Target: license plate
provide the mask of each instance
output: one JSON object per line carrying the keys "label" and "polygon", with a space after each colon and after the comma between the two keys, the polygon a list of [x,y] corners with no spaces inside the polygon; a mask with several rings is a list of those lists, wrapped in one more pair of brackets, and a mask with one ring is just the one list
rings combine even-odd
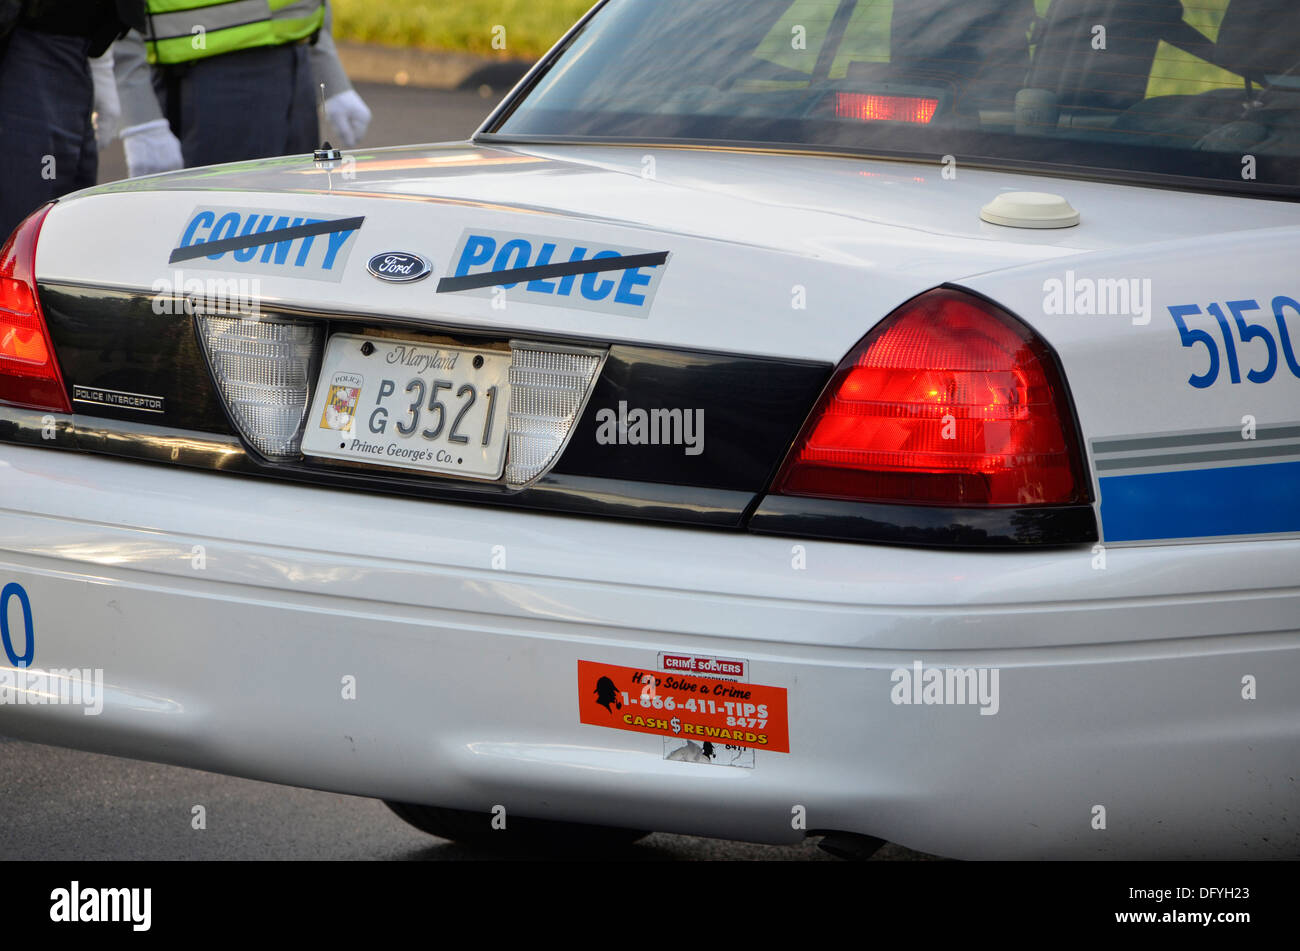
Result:
{"label": "license plate", "polygon": [[329,340],[303,439],[303,453],[307,455],[489,480],[501,477],[505,459],[511,354],[499,351],[441,347],[420,341],[337,333]]}

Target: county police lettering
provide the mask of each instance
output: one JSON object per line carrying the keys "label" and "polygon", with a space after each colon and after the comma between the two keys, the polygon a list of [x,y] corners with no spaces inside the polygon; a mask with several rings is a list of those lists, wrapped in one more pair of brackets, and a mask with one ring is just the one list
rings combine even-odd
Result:
{"label": "county police lettering", "polygon": [[[638,318],[648,318],[669,254],[600,241],[481,230],[464,232],[447,268],[453,272],[439,281],[438,293],[459,293],[493,300],[503,289],[510,300]],[[489,275],[502,274],[502,284],[490,284]],[[594,262],[606,262],[596,270],[582,270],[582,266],[592,267]],[[467,278],[480,278],[469,283],[474,286],[465,286]],[[640,263],[653,259],[664,263]]]}
{"label": "county police lettering", "polygon": [[[181,231],[168,263],[185,262],[185,268],[205,268],[224,271],[240,271],[334,282],[341,280],[363,218],[318,218],[307,214],[265,209],[198,207],[191,213]],[[215,245],[209,254],[200,253],[207,245]]]}

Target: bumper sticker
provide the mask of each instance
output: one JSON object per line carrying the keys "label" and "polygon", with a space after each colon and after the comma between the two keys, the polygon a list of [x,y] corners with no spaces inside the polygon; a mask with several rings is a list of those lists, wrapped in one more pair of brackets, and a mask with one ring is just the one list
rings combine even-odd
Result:
{"label": "bumper sticker", "polygon": [[[738,767],[751,769],[755,767],[755,753],[752,747],[708,740],[698,741],[679,736],[673,737],[664,736],[663,741],[664,760],[698,763],[706,765]],[[681,672],[711,679],[742,681],[747,677],[748,661],[740,659],[663,652],[658,655],[658,671],[672,673]]]}
{"label": "bumper sticker", "polygon": [[[724,680],[709,677],[612,665],[578,660],[578,680],[580,723],[692,741],[700,747],[694,762],[705,756],[704,743],[711,743],[715,752],[719,746],[743,747],[789,753],[789,741],[786,688]],[[690,758],[694,750],[685,751],[678,759]]]}

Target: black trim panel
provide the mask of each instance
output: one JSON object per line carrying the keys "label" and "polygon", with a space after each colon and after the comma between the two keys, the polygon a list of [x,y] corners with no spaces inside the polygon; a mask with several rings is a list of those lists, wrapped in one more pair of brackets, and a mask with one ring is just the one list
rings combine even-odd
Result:
{"label": "black trim panel", "polygon": [[[553,470],[553,475],[616,483],[662,483],[684,500],[695,487],[704,501],[712,489],[747,493],[750,505],[767,484],[832,371],[830,363],[614,343],[584,411]],[[152,296],[128,291],[63,284],[42,284],[39,291],[67,387],[86,386],[159,397],[164,412],[146,412],[124,406],[76,403],[73,411],[89,423],[93,417],[227,436],[237,436],[203,355],[193,318],[183,312],[158,314]],[[267,314],[319,320],[327,336],[338,331],[409,336],[460,347],[503,346],[513,337],[567,346],[605,347],[602,341],[500,328],[464,328],[411,319],[307,310],[267,303]],[[609,443],[597,417],[603,409],[616,412],[624,402],[630,413],[669,410],[700,415],[703,425],[700,445]],[[434,498],[442,489],[459,498],[468,490],[463,480],[415,475]],[[317,459],[303,462],[322,484],[352,467]],[[371,470],[370,484],[381,487],[401,477],[397,470]],[[249,449],[250,456],[267,469],[293,467],[295,463],[264,459]],[[473,498],[483,491],[500,495],[503,486],[479,485]]]}
{"label": "black trim panel", "polygon": [[[130,291],[40,282],[37,289],[70,400],[78,386],[121,391],[161,398],[162,413],[145,413],[136,408],[94,404],[93,416],[230,436],[235,435],[212,383],[193,328],[193,319],[170,294],[156,296]],[[89,404],[73,403],[73,407],[90,419]]]}
{"label": "black trim panel", "polygon": [[503,485],[437,482],[391,469],[380,471],[330,469],[327,482],[322,481],[322,469],[301,463],[265,464],[245,449],[238,437],[172,429],[145,423],[78,415],[67,415],[0,405],[0,442],[46,448],[60,448],[108,455],[118,458],[270,478],[309,485],[324,490],[347,489],[449,502],[475,501],[548,513],[623,518],[699,527],[738,529],[755,494],[749,492],[557,474],[548,475],[526,490],[514,491]]}
{"label": "black trim panel", "polygon": [[[707,487],[759,493],[765,491],[776,468],[780,463],[833,370],[831,364],[615,344],[611,346],[602,372],[565,450],[554,467],[553,473]],[[632,445],[601,443],[601,412],[618,414],[622,403],[629,411],[677,410],[695,414],[703,424],[698,454],[688,454],[686,445]]]}
{"label": "black trim panel", "polygon": [[755,533],[822,539],[951,548],[1017,548],[1092,544],[1099,539],[1095,512],[1091,505],[1023,507],[966,508],[879,504],[787,496],[766,495],[746,526]]}
{"label": "black trim panel", "polygon": [[[59,414],[0,405],[0,441],[23,445],[99,453],[120,458],[272,478],[328,489],[350,489],[443,501],[487,501],[499,505],[546,512],[673,523],[689,527],[741,529],[745,510],[755,497],[749,492],[551,473],[528,489],[514,493],[498,485],[447,485],[388,471],[378,474],[333,470],[328,487],[321,485],[319,469],[300,464],[267,466],[246,451],[237,437],[175,430],[143,423]],[[1088,505],[1035,508],[952,508],[876,504],[766,495],[745,527],[758,534],[950,548],[1018,548],[1090,544],[1099,540],[1094,509]]]}

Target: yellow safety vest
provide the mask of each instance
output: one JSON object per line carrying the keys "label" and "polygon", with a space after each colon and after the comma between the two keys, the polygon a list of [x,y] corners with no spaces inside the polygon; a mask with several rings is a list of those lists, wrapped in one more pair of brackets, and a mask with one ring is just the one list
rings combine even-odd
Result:
{"label": "yellow safety vest", "polygon": [[324,18],[324,0],[171,0],[147,0],[148,28],[145,38],[150,62],[163,65],[183,63],[240,50],[264,46],[277,46],[310,37],[321,28]]}

